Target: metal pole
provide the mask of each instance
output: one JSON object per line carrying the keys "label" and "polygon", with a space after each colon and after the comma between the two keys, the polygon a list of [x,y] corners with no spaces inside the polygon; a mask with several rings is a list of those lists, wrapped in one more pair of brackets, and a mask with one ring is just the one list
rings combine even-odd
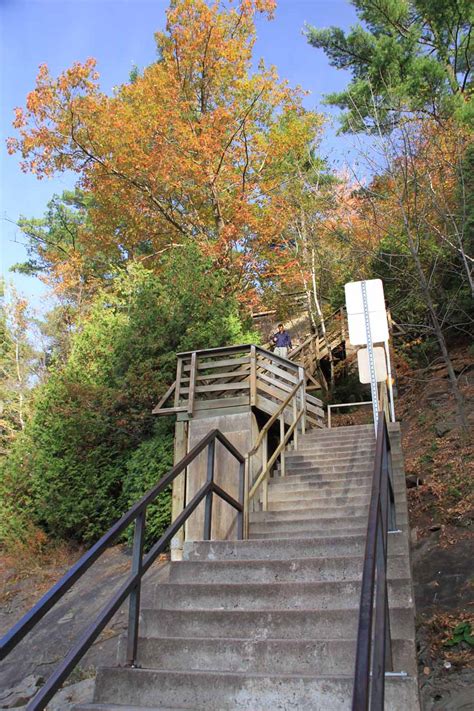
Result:
{"label": "metal pole", "polygon": [[390,407],[391,421],[394,422],[396,421],[395,415],[393,390],[392,377],[391,367],[390,354],[388,345],[388,341],[384,341],[384,346],[386,355],[387,367],[388,385],[390,400]]}
{"label": "metal pole", "polygon": [[[213,493],[211,489],[206,496],[205,506],[204,527],[203,540],[207,541],[211,540],[212,530],[212,513]],[[207,472],[207,484],[213,483],[214,477],[215,445],[217,440],[213,439],[208,445]]]}
{"label": "metal pole", "polygon": [[377,436],[378,421],[378,397],[375,364],[371,332],[370,321],[370,317],[368,307],[367,292],[366,281],[362,280],[361,283],[362,298],[363,302],[364,316],[367,340],[367,345],[369,369],[371,380],[371,390],[375,436]]}
{"label": "metal pole", "polygon": [[[131,592],[129,600],[129,620],[127,642],[127,665],[133,667],[136,661],[139,629],[140,598],[141,596],[141,578],[139,578],[136,585]],[[133,543],[133,553],[131,569],[132,574],[140,573],[142,569],[144,539],[146,515],[145,509],[138,514],[135,523],[135,529]]]}

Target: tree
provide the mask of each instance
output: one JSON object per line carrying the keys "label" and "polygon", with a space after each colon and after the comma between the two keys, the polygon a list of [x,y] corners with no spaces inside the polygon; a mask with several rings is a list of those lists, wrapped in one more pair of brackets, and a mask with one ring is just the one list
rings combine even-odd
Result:
{"label": "tree", "polygon": [[274,0],[242,0],[235,9],[222,10],[218,1],[209,6],[204,0],[175,0],[168,10],[167,31],[155,34],[160,59],[117,89],[113,97],[100,93],[94,60],[75,65],[54,80],[46,66],[41,66],[36,88],[29,94],[25,110],[17,108],[15,123],[20,138],[9,139],[9,151],[22,153],[24,170],[35,172],[40,178],[58,171],[73,170],[79,174],[79,186],[92,196],[94,205],[89,214],[94,228],[93,239],[85,245],[89,256],[107,252],[114,262],[126,253],[132,259],[145,249],[148,266],[159,263],[159,255],[192,239],[230,275],[226,286],[244,292],[253,290],[252,255],[254,242],[273,238],[261,209],[282,180],[289,180],[288,167],[293,156],[305,149],[321,123],[319,116],[302,108],[302,92],[278,80],[275,70],[262,66],[251,74],[252,51],[255,40],[254,13],[273,11]]}
{"label": "tree", "polygon": [[113,264],[109,255],[100,251],[100,244],[92,253],[89,246],[94,240],[94,236],[90,213],[94,205],[92,196],[77,189],[73,191],[64,191],[61,196],[55,195],[48,203],[46,212],[42,218],[30,218],[20,217],[17,224],[26,239],[27,261],[11,266],[11,270],[19,273],[36,276],[53,288],[53,293],[72,309],[81,309],[91,296],[110,276],[111,270],[119,268],[126,261],[126,255],[122,254]]}
{"label": "tree", "polygon": [[30,379],[34,368],[35,354],[28,337],[29,318],[27,301],[18,295],[12,287],[9,291],[8,299],[5,299],[4,283],[0,281],[0,456],[7,453],[17,434],[25,428],[31,391],[31,384]]}
{"label": "tree", "polygon": [[[175,352],[251,341],[254,336],[246,330],[234,298],[222,295],[226,274],[213,268],[210,258],[203,258],[195,244],[161,256],[160,276],[139,264],[132,264],[109,286],[102,289],[72,335],[70,352],[65,363],[56,362],[44,384],[36,391],[34,411],[21,440],[4,464],[0,483],[7,515],[15,531],[19,529],[18,521],[25,515],[53,537],[89,542],[98,538],[143,490],[144,482],[151,486],[152,476],[162,474],[171,466],[172,434],[161,427],[157,430],[151,410],[175,378]],[[21,501],[29,500],[19,508],[15,505],[16,491],[23,491]],[[142,480],[137,480],[140,465],[147,468]],[[152,465],[153,456],[161,452],[162,460]]]}
{"label": "tree", "polygon": [[397,296],[392,303],[393,312],[403,314],[412,333],[434,336],[447,369],[461,424],[467,427],[464,404],[449,352],[449,343],[457,333],[465,336],[471,332],[474,319],[472,304],[472,267],[474,260],[468,252],[472,238],[465,231],[467,209],[458,190],[468,134],[453,131],[451,126],[424,121],[420,122],[406,121],[399,125],[398,131],[380,137],[366,154],[366,161],[374,177],[368,186],[361,185],[358,197],[360,206],[358,219],[353,228],[359,232],[358,243],[370,245],[375,236],[374,269],[376,275],[384,277],[388,297]]}
{"label": "tree", "polygon": [[467,0],[351,0],[361,21],[346,34],[338,27],[323,29],[308,26],[307,35],[310,45],[324,50],[332,66],[351,71],[352,79],[345,91],[328,95],[327,102],[345,110],[342,119],[342,130],[346,132],[366,131],[371,132],[392,127],[393,121],[409,112],[425,115],[438,120],[454,115],[467,122],[472,115],[472,106],[469,101],[472,90],[473,49],[471,36],[474,13],[473,4]]}

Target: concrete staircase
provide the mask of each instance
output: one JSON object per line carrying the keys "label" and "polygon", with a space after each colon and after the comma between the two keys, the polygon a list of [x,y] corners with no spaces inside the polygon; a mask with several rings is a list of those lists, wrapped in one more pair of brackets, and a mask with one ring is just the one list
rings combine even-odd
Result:
{"label": "concrete staircase", "polygon": [[[77,707],[82,711],[152,709],[209,709],[215,711],[238,709],[249,711],[300,710],[347,711],[351,706],[361,576],[374,453],[374,427],[361,426],[311,432],[300,438],[298,449],[287,453],[286,477],[275,476],[269,486],[269,511],[251,514],[250,540],[186,543],[184,561],[170,564],[169,582],[157,586],[153,608],[142,610],[139,646],[139,668],[111,668],[98,670],[94,703]],[[407,535],[407,513],[404,474],[398,427],[391,425],[398,532],[389,534],[389,591],[395,671],[405,671],[407,676],[387,678],[385,708],[395,711],[418,711],[413,599]]]}

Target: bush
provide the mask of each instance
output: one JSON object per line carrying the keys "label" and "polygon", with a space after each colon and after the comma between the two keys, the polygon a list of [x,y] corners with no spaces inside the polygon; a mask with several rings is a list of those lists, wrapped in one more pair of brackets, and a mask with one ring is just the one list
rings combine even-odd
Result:
{"label": "bush", "polygon": [[[23,517],[20,508],[9,504],[5,510],[11,531],[31,521],[52,537],[83,542],[92,542],[102,535],[118,517],[170,467],[172,454],[172,433],[157,426],[151,410],[175,378],[176,352],[255,340],[255,336],[244,328],[235,299],[226,294],[226,276],[216,271],[192,246],[164,257],[159,275],[138,265],[132,265],[110,285],[103,289],[72,337],[67,361],[52,368],[49,378],[37,391],[32,415],[25,432],[4,463],[4,487],[8,501],[14,501],[16,482],[21,482],[26,502]],[[157,536],[169,519],[169,495],[150,511],[150,536]]]}
{"label": "bush", "polygon": [[[128,507],[132,506],[150,489],[157,484],[173,465],[173,432],[169,422],[161,420],[156,427],[154,436],[140,445],[132,454],[126,464],[126,473],[123,486],[124,498]],[[147,508],[145,544],[147,548],[156,542],[169,525],[171,521],[171,486],[158,496],[158,499]],[[129,540],[133,539],[133,530],[129,530]]]}

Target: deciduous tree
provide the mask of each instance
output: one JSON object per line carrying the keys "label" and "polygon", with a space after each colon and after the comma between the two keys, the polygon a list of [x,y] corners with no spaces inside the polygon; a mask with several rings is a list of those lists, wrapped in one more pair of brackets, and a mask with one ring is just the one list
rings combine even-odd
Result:
{"label": "deciduous tree", "polygon": [[203,0],[175,0],[168,10],[166,31],[155,34],[160,59],[123,85],[111,97],[100,92],[94,60],[78,63],[54,79],[45,65],[40,68],[36,87],[28,96],[26,109],[17,108],[15,124],[20,136],[9,141],[10,152],[22,152],[23,169],[43,176],[66,170],[77,171],[81,189],[92,195],[94,204],[90,212],[93,228],[92,240],[84,247],[93,255],[109,253],[114,261],[124,254],[145,256],[151,266],[162,252],[193,239],[220,265],[226,267],[241,290],[253,288],[252,257],[254,242],[271,239],[273,224],[262,219],[262,208],[281,181],[292,178],[287,172],[295,155],[304,150],[320,124],[320,117],[302,108],[302,92],[279,80],[275,69],[259,64],[258,70],[252,73],[251,64],[255,35],[254,16],[256,12],[272,13],[274,0],[243,0],[234,8],[223,10],[219,2],[209,4]]}

